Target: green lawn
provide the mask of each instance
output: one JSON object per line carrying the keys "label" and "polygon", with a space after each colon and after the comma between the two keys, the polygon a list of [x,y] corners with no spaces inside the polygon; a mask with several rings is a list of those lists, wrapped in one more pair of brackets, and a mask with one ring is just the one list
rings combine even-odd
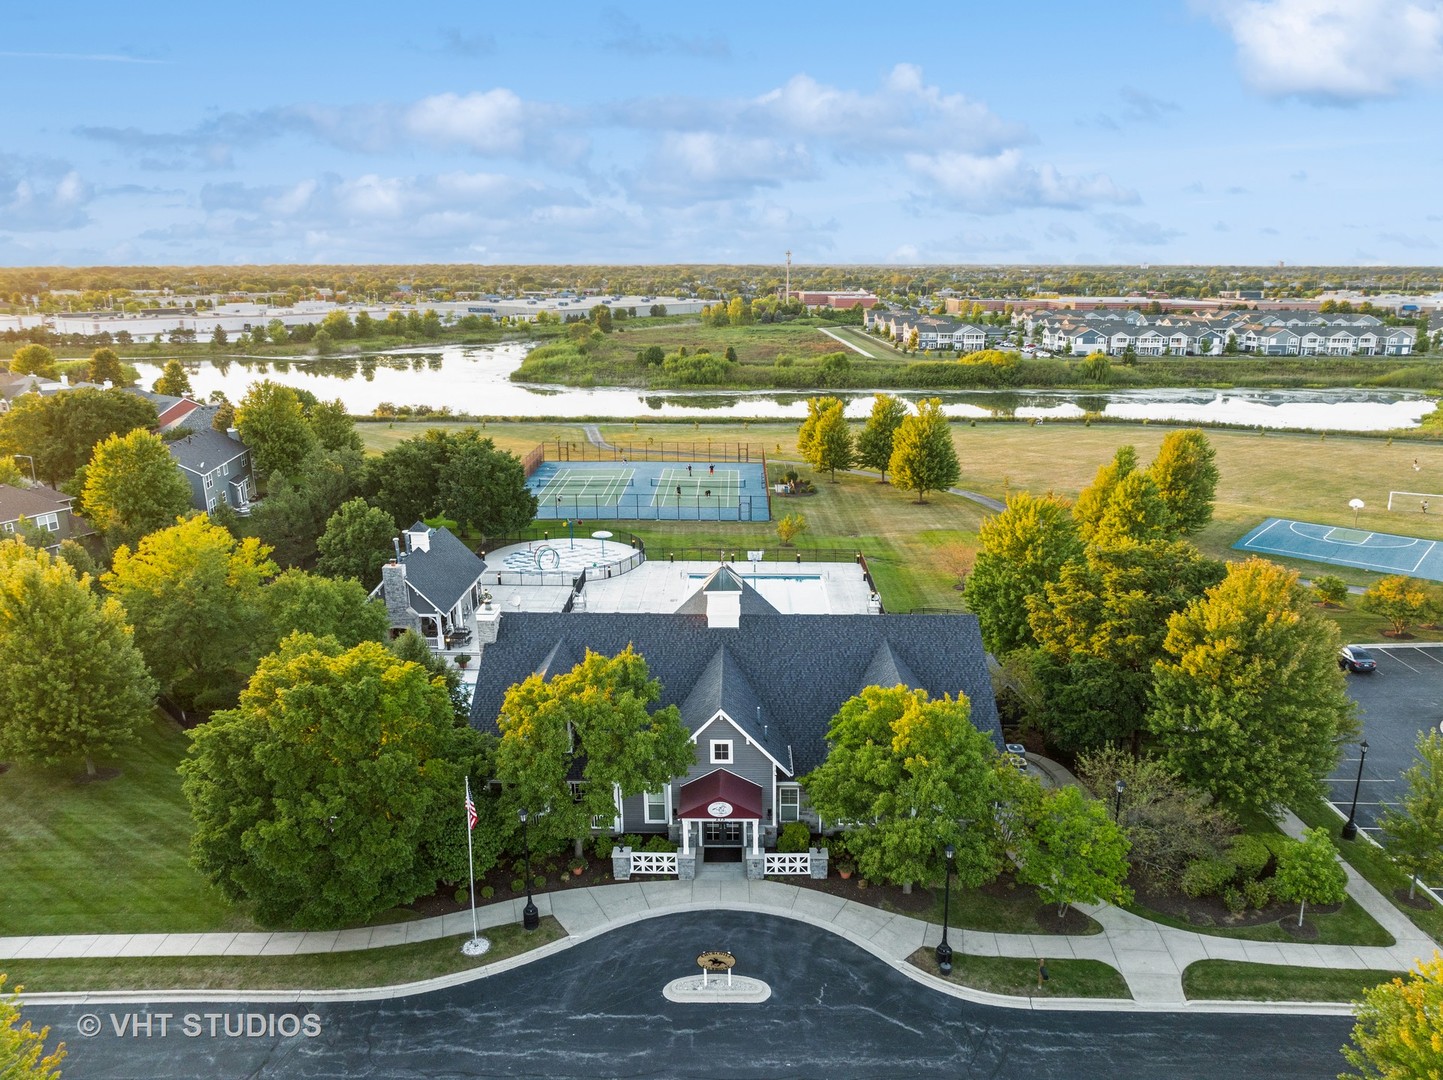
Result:
{"label": "green lawn", "polygon": [[1351,1002],[1359,999],[1363,991],[1393,978],[1396,973],[1372,970],[1304,968],[1206,959],[1192,964],[1183,973],[1183,987],[1186,998],[1193,1000],[1223,1000]]}
{"label": "green lawn", "polygon": [[77,784],[74,772],[60,772],[17,765],[0,775],[0,936],[22,934],[180,932],[253,929],[253,925],[201,877],[187,862],[191,822],[175,769],[189,744],[178,726],[157,714],[138,743],[115,761],[98,763],[121,768],[117,779]]}
{"label": "green lawn", "polygon": [[[1360,836],[1355,841],[1344,841],[1339,837],[1343,823],[1334,812],[1319,799],[1293,806],[1294,813],[1309,826],[1321,826],[1328,829],[1343,858],[1387,898],[1399,890],[1408,890],[1409,878],[1389,860],[1384,850]],[[1425,908],[1414,908],[1399,904],[1399,909],[1416,925],[1438,942],[1443,943],[1443,908],[1435,903]]]}
{"label": "green lawn", "polygon": [[478,428],[484,436],[491,438],[499,449],[523,456],[541,442],[561,440],[584,442],[586,438],[581,423],[561,423],[491,422],[474,424],[467,422],[430,420],[414,422],[358,421],[355,426],[367,453],[383,453],[402,441],[420,436],[432,428],[453,431]]}
{"label": "green lawn", "polygon": [[31,993],[68,991],[285,989],[314,990],[387,986],[408,983],[481,967],[539,947],[566,936],[559,923],[547,915],[534,933],[513,924],[489,929],[483,934],[493,945],[482,957],[472,958],[460,952],[467,935],[362,951],[285,956],[183,957],[154,957],[121,959],[23,960],[0,962],[8,976],[7,987],[21,986]]}
{"label": "green lawn", "polygon": [[[1001,894],[977,890],[953,889],[947,925],[958,928],[998,933],[1049,934],[1063,932],[1070,934],[1095,934],[1103,932],[1101,925],[1088,917],[1086,929],[1069,928],[1064,931],[1058,929],[1054,918],[1055,906],[1043,902],[1032,886],[1018,886]],[[926,921],[942,924],[944,899],[940,890],[934,890],[934,908]]]}
{"label": "green lawn", "polygon": [[[1318,937],[1307,941],[1313,944],[1375,946],[1392,946],[1396,940],[1352,899],[1347,898],[1339,911],[1329,914],[1318,914],[1310,907],[1304,921],[1313,923],[1318,929]],[[1161,924],[1212,936],[1271,942],[1295,943],[1301,940],[1274,921],[1251,927],[1202,926],[1134,904],[1126,906],[1128,911]],[[1290,916],[1296,923],[1297,911],[1294,907]]]}
{"label": "green lawn", "polygon": [[[947,980],[976,990],[1003,995],[1033,997],[1130,999],[1132,996],[1122,975],[1110,965],[1090,959],[1047,959],[1048,979],[1038,988],[1038,967],[1036,959],[974,956],[956,951],[953,957],[953,968]],[[913,965],[931,974],[940,976],[933,948],[918,949],[908,959]]]}

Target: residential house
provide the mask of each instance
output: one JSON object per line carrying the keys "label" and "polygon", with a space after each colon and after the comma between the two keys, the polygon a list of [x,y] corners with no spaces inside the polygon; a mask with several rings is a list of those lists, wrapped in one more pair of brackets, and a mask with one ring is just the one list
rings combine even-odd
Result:
{"label": "residential house", "polygon": [[37,485],[27,488],[0,484],[0,539],[16,534],[20,530],[22,522],[51,534],[52,542],[46,545],[48,551],[56,551],[64,540],[89,534],[93,531],[84,520],[73,513],[74,498],[44,485]]}
{"label": "residential house", "polygon": [[490,601],[482,581],[487,564],[446,528],[434,528],[417,521],[402,536],[395,559],[382,568],[382,581],[370,595],[382,597],[388,610],[393,637],[408,629],[416,631],[436,652],[470,638],[475,628],[475,612]]}
{"label": "residential house", "polygon": [[190,485],[192,506],[199,510],[210,511],[223,504],[229,506],[239,514],[248,515],[256,495],[250,452],[234,427],[220,433],[206,423],[183,438],[167,443],[170,454]]}
{"label": "residential house", "polygon": [[714,848],[747,848],[753,853],[774,842],[780,826],[794,820],[825,829],[797,781],[824,762],[829,723],[844,702],[870,685],[923,688],[934,698],[962,693],[971,701],[971,721],[1002,749],[1002,737],[977,621],[972,615],[782,615],[730,567],[723,564],[672,613],[515,612],[502,615],[496,640],[484,646],[473,701],[472,724],[494,733],[506,690],[535,673],[547,678],[571,670],[591,650],[610,657],[633,645],[663,687],[658,707],[675,704],[696,748],[695,764],[658,790],[615,800],[615,817],[592,823],[597,832],[669,834],[685,853]]}

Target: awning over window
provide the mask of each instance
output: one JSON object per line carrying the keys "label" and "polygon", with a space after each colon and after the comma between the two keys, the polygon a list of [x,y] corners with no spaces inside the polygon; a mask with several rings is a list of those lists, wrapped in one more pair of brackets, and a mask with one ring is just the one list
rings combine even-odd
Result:
{"label": "awning over window", "polygon": [[762,816],[763,793],[760,786],[725,769],[718,769],[682,786],[679,793],[681,818],[716,820],[759,820]]}

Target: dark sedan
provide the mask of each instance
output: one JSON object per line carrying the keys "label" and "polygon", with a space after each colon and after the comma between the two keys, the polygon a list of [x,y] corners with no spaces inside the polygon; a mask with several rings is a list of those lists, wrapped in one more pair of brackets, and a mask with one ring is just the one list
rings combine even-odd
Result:
{"label": "dark sedan", "polygon": [[1377,662],[1373,655],[1364,648],[1356,645],[1349,645],[1342,648],[1339,653],[1338,662],[1340,669],[1357,674],[1371,674],[1377,669]]}

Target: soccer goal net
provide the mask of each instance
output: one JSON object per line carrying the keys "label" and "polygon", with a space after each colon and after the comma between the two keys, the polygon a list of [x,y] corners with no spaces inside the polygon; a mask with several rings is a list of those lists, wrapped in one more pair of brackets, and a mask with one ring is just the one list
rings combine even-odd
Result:
{"label": "soccer goal net", "polygon": [[1390,491],[1387,508],[1391,511],[1406,511],[1427,513],[1432,512],[1443,513],[1443,494],[1400,491]]}

